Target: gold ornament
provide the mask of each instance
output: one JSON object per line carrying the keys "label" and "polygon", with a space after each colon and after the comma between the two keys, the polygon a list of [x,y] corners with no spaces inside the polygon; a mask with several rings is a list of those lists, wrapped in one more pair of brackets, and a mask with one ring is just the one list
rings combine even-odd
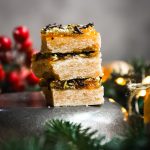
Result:
{"label": "gold ornament", "polygon": [[144,101],[144,122],[146,123],[150,123],[150,88],[146,90],[146,95]]}
{"label": "gold ornament", "polygon": [[[104,75],[103,78],[103,82],[107,81],[110,77],[113,72],[119,74],[120,74],[120,76],[126,75],[131,71],[133,70],[133,67],[128,63],[124,61],[118,60],[114,61],[111,61],[113,62],[104,65],[103,68]],[[123,84],[126,82],[124,79]]]}
{"label": "gold ornament", "polygon": [[[150,123],[150,88],[149,88],[145,91],[146,93],[145,92],[144,106],[144,122],[146,123]],[[148,76],[146,77],[142,80],[143,85],[144,84],[150,84],[150,76]]]}
{"label": "gold ornament", "polygon": [[110,68],[111,71],[121,75],[125,75],[128,74],[132,69],[133,71],[133,67],[128,63],[124,61],[119,60],[115,60],[117,61],[114,61],[106,65],[109,69]]}

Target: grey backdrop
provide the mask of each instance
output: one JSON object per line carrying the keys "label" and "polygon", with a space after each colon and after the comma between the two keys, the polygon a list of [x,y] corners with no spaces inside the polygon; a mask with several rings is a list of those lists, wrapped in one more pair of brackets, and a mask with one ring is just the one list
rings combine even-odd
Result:
{"label": "grey backdrop", "polygon": [[143,57],[149,60],[150,54],[150,0],[0,0],[0,34],[4,34],[10,36],[13,28],[18,25],[25,25],[30,28],[32,38],[34,41],[34,47],[40,50],[40,29],[49,23],[79,23],[84,24],[82,23],[94,22],[97,30],[101,33],[102,39],[102,46],[103,60],[106,61],[117,59],[123,59],[127,60],[133,57]]}

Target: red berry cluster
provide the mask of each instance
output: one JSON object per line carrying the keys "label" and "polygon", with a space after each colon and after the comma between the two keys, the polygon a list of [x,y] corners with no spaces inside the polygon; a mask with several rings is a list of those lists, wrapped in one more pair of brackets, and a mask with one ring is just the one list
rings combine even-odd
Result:
{"label": "red berry cluster", "polygon": [[19,52],[27,54],[25,56],[25,62],[27,66],[30,66],[31,62],[31,58],[34,51],[32,48],[32,40],[31,40],[28,28],[24,26],[19,26],[15,28],[13,32],[13,36],[16,42],[16,46],[17,46]]}
{"label": "red berry cluster", "polygon": [[[30,66],[31,60],[30,62],[33,52],[35,51],[32,48],[32,40],[31,40],[28,28],[24,26],[20,26],[16,27],[13,31],[13,37],[15,41],[15,45],[13,51],[12,48],[13,48],[11,39],[8,37],[4,36],[0,36],[0,61],[2,64],[13,63],[11,62],[15,59],[13,54],[17,49],[17,53],[24,53],[25,55],[25,59],[24,63],[28,66]],[[18,55],[17,56],[18,58]]]}
{"label": "red berry cluster", "polygon": [[9,73],[7,75],[6,79],[9,85],[10,85],[9,87],[9,91],[22,91],[26,90],[26,87],[32,86],[38,84],[39,82],[39,78],[38,78],[34,75],[32,71],[26,70],[26,68],[22,68],[22,70],[18,70],[18,71],[16,70]]}
{"label": "red berry cluster", "polygon": [[[2,92],[8,92],[23,91],[27,89],[28,88],[35,86],[39,83],[39,80],[30,69],[29,67],[31,63],[31,58],[34,51],[32,48],[32,40],[31,40],[28,28],[24,26],[17,26],[13,31],[13,36],[15,43],[13,47],[12,42],[10,38],[5,36],[0,36],[0,87]],[[23,61],[21,62],[19,61],[21,57],[23,57]]]}

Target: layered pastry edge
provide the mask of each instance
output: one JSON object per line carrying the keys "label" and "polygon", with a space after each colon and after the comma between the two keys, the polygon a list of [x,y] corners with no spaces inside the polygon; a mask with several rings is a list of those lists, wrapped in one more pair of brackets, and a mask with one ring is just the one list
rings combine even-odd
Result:
{"label": "layered pastry edge", "polygon": [[[64,26],[64,29],[60,28],[56,24],[56,27],[52,25],[52,29],[51,26],[49,28],[45,27],[46,28],[43,34],[44,27],[41,31],[41,42],[42,40],[41,50],[42,52],[46,52],[57,53],[61,51],[61,53],[74,52],[81,52],[83,48],[84,49],[91,48],[95,51],[98,51],[101,47],[101,38],[99,33],[95,31],[94,24],[93,26],[83,25],[77,25],[73,24],[69,26],[69,25]],[[81,29],[82,33],[75,32],[74,29],[76,27]],[[87,26],[86,28],[82,28],[82,26]]]}
{"label": "layered pastry edge", "polygon": [[62,80],[66,80],[76,78],[82,77],[83,78],[92,77],[103,76],[103,74],[101,66],[101,58],[100,54],[96,54],[98,55],[91,57],[87,57],[87,59],[84,55],[83,57],[78,55],[72,57],[72,56],[67,59],[62,60],[52,61],[51,58],[46,58],[35,61],[33,58],[32,62],[32,69],[39,78],[48,78],[55,76],[55,78]]}
{"label": "layered pastry edge", "polygon": [[103,99],[104,94],[104,90],[103,86],[100,86],[100,87],[92,89],[73,89],[61,90],[53,88],[49,89],[48,87],[42,87],[42,90],[47,100],[47,104],[51,106],[72,106],[87,105],[85,106],[92,105],[100,105],[104,103],[104,97]]}
{"label": "layered pastry edge", "polygon": [[66,25],[56,24],[50,24],[45,27],[41,30],[41,52],[35,54],[32,58],[32,69],[36,75],[40,78],[40,85],[48,102],[52,106],[67,106],[90,105],[99,105],[104,103],[104,97],[103,99],[104,91],[103,87],[101,84],[101,78],[103,75],[101,64],[102,59],[101,58],[101,54],[100,50],[101,46],[101,39],[100,34],[95,30],[93,22],[85,25],[73,24]]}

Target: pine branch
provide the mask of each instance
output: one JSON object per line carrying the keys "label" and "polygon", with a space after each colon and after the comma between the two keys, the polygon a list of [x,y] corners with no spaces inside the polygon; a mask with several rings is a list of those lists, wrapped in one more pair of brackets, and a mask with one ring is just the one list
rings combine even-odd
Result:
{"label": "pine branch", "polygon": [[51,120],[53,121],[48,121],[46,124],[46,128],[45,132],[46,136],[46,143],[49,147],[49,143],[51,143],[52,150],[53,149],[60,149],[60,145],[61,146],[61,150],[96,150],[100,150],[103,148],[101,144],[100,144],[103,139],[102,137],[100,140],[93,138],[93,135],[96,133],[88,131],[90,130],[89,128],[83,129],[81,128],[81,124],[77,125],[78,124],[71,123],[67,121],[57,120]]}
{"label": "pine branch", "polygon": [[17,139],[8,141],[5,143],[0,144],[0,150],[2,149],[3,150],[102,150],[103,148],[104,147],[100,144],[103,139],[104,138],[97,139],[93,137],[95,134],[95,132],[90,132],[90,128],[82,129],[81,125],[68,122],[69,121],[55,120],[50,120],[52,121],[47,121],[45,125],[45,131],[42,136],[38,137],[34,137],[22,139]]}
{"label": "pine branch", "polygon": [[[125,150],[129,149],[136,150],[149,150],[150,146],[150,134],[143,128],[136,127],[135,130],[130,131],[130,129],[127,135],[125,140],[121,142],[120,146],[120,150]],[[138,122],[135,123],[138,124]],[[137,130],[138,129],[140,130]]]}
{"label": "pine branch", "polygon": [[80,124],[76,124],[68,122],[69,121],[55,120],[47,121],[45,125],[45,131],[42,136],[38,137],[30,137],[23,139],[19,139],[8,141],[5,143],[0,144],[0,150],[125,150],[129,149],[136,150],[141,150],[145,149],[148,150],[150,146],[150,135],[146,132],[145,132],[143,124],[139,119],[132,116],[134,118],[130,118],[130,125],[127,131],[128,131],[124,140],[120,139],[114,138],[109,142],[102,145],[102,142],[103,138],[94,138],[95,132],[90,132],[90,128],[82,129],[82,128]]}
{"label": "pine branch", "polygon": [[11,139],[8,141],[4,143],[1,143],[0,146],[0,150],[43,150],[43,143],[42,139],[41,139],[34,137],[29,137],[31,138],[27,137],[29,138],[19,139]]}

